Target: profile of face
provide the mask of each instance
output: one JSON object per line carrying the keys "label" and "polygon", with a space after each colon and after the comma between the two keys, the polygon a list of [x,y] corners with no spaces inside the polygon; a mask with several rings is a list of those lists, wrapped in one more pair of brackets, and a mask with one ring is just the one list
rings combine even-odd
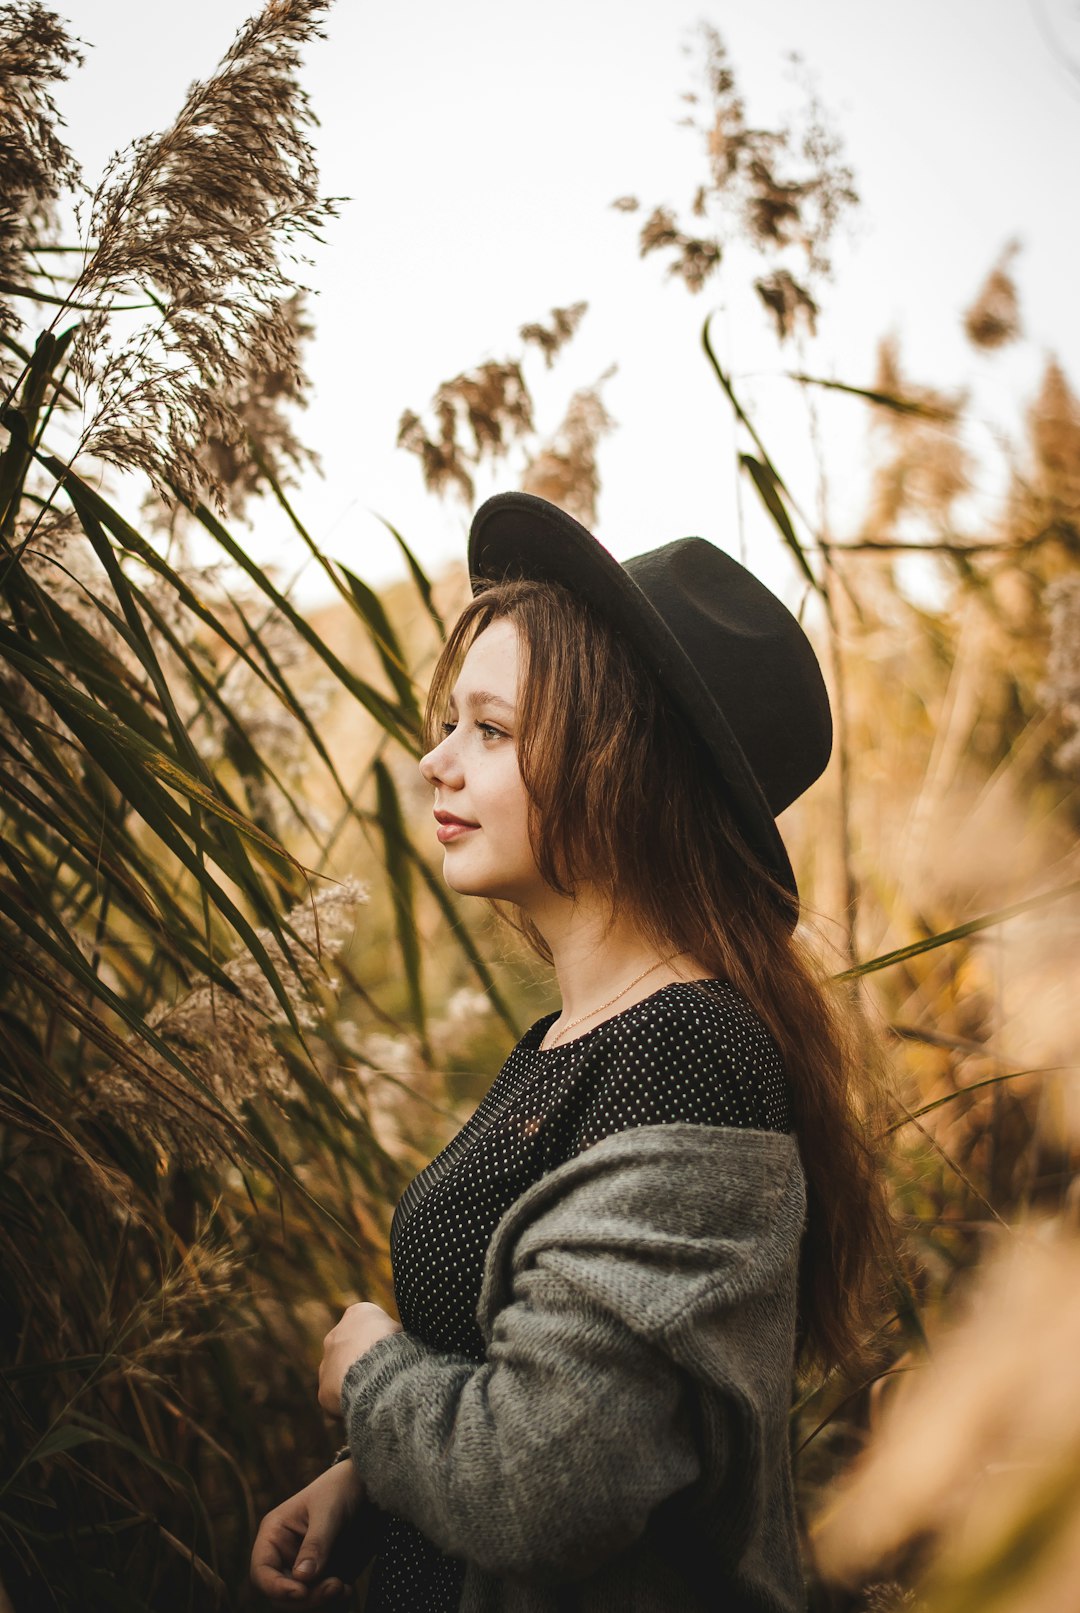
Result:
{"label": "profile of face", "polygon": [[517,760],[517,723],[522,657],[518,630],[508,618],[497,618],[476,636],[462,663],[443,724],[443,739],[419,761],[421,775],[436,791],[435,810],[438,837],[444,848],[444,879],[458,893],[512,901],[529,911],[547,888],[539,872],[528,833],[528,798]]}

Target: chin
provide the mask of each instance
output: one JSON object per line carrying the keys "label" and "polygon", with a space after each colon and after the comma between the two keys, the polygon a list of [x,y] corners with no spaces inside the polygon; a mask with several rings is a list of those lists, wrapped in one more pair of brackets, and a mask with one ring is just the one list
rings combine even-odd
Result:
{"label": "chin", "polygon": [[464,875],[455,876],[444,872],[444,883],[461,896],[467,896],[492,900],[506,900],[511,901],[516,899],[508,894],[504,888],[496,882],[488,882],[481,879],[471,879]]}
{"label": "chin", "polygon": [[459,895],[520,904],[522,898],[519,883],[511,880],[501,879],[496,875],[485,875],[480,871],[471,871],[464,867],[454,867],[450,858],[444,858],[443,879],[445,884]]}
{"label": "chin", "polygon": [[486,896],[490,894],[488,884],[481,874],[469,871],[466,867],[456,866],[453,859],[444,855],[443,880],[446,885],[460,895],[475,896]]}

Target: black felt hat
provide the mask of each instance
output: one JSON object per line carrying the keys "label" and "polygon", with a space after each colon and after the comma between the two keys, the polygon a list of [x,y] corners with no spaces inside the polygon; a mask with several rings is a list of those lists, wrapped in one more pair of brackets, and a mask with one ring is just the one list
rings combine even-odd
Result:
{"label": "black felt hat", "polygon": [[828,697],[815,653],[797,619],[756,577],[725,552],[698,536],[680,539],[619,564],[585,528],[558,507],[533,495],[510,491],[487,500],[474,515],[469,542],[469,569],[475,594],[487,583],[513,578],[555,581],[589,601],[634,645],[663,688],[689,720],[714,763],[744,839],[797,902],[797,883],[774,819],[821,775],[831,754],[832,726]]}

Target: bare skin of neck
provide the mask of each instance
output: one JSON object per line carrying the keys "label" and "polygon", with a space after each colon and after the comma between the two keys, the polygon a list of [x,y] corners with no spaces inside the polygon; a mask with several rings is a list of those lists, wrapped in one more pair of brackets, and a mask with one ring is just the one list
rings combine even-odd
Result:
{"label": "bare skin of neck", "polygon": [[[579,891],[575,900],[551,894],[530,906],[528,914],[550,948],[563,1006],[557,1021],[549,1028],[541,1045],[546,1048],[556,1042],[562,1029],[580,1021],[559,1045],[565,1046],[614,1015],[645,999],[668,983],[711,977],[693,957],[683,953],[671,956],[675,948],[655,949],[632,924],[616,916],[611,923],[609,904],[587,888]],[[608,1007],[610,1000],[646,970],[650,971]]]}

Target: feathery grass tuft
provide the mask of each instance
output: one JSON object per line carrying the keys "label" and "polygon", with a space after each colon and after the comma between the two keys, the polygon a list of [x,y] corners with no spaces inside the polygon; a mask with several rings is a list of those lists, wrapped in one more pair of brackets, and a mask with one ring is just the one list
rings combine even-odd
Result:
{"label": "feathery grass tuft", "polygon": [[9,299],[38,275],[35,247],[48,230],[54,204],[65,191],[80,189],[80,168],[58,132],[63,126],[51,89],[84,60],[76,42],[68,33],[59,16],[35,0],[18,0],[0,6],[0,337],[0,385],[17,370],[15,362],[21,355],[10,345],[23,321]]}
{"label": "feathery grass tuft", "polygon": [[[175,495],[190,503],[205,489],[220,502],[222,495],[216,464],[201,453],[204,442],[219,444],[219,457],[246,440],[245,423],[232,400],[249,371],[282,375],[289,390],[300,386],[295,325],[296,266],[300,242],[317,238],[337,204],[319,195],[314,155],[308,132],[314,118],[298,77],[301,47],[317,36],[327,0],[272,0],[239,34],[214,75],[192,87],[175,123],[163,133],[144,137],[113,159],[92,200],[88,232],[94,244],[72,290],[71,299],[94,305],[71,350],[72,371],[85,390],[90,410],[80,448],[116,466],[141,471],[167,503]],[[149,316],[113,345],[114,305],[125,296],[149,304]]]}

